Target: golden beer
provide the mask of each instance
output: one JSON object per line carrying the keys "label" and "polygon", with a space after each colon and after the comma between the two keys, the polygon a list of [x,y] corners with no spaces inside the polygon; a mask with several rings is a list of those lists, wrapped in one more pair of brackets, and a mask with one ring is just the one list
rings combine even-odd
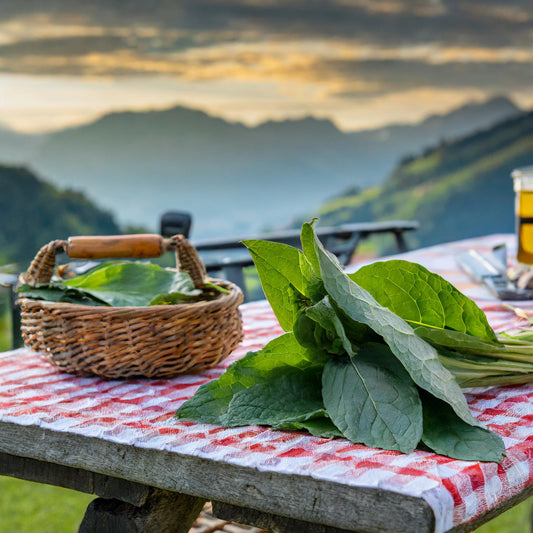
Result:
{"label": "golden beer", "polygon": [[525,264],[533,264],[533,166],[513,170],[512,175],[514,181],[515,201],[516,227],[516,231],[518,243],[517,250],[518,248],[517,257],[518,261]]}

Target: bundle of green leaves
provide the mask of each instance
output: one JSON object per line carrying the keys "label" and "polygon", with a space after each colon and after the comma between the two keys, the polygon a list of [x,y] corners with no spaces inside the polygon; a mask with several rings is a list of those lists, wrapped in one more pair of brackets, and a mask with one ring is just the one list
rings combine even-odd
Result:
{"label": "bundle of green leaves", "polygon": [[228,292],[222,288],[208,282],[203,288],[196,288],[189,274],[163,268],[154,264],[138,262],[115,261],[104,263],[84,274],[67,280],[55,280],[48,283],[39,283],[34,285],[24,284],[17,288],[20,297],[56,302],[65,302],[84,305],[121,307],[128,306],[142,306],[172,304],[212,298],[221,292]]}
{"label": "bundle of green leaves", "polygon": [[471,414],[460,386],[533,382],[533,334],[525,333],[514,336],[496,335],[478,306],[441,277],[416,264],[398,260],[378,262],[347,275],[333,255],[326,251],[318,239],[312,223],[302,227],[302,251],[284,244],[254,240],[245,242],[254,260],[266,295],[281,326],[286,333],[229,366],[223,376],[200,387],[193,398],[184,403],[176,413],[177,418],[225,426],[266,425],[276,429],[304,430],[321,437],[344,437],[356,443],[408,453],[419,447],[458,459],[499,462],[504,454],[502,439],[481,425]]}

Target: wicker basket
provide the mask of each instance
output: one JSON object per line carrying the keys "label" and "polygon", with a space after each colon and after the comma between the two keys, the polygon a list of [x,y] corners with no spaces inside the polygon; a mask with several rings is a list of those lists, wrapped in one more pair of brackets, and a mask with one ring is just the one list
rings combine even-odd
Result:
{"label": "wicker basket", "polygon": [[229,290],[228,294],[223,293],[213,300],[174,305],[161,305],[142,307],[104,307],[42,301],[20,298],[22,336],[26,345],[43,354],[54,364],[67,372],[82,375],[95,375],[107,378],[129,378],[133,377],[168,378],[182,374],[202,371],[217,364],[229,355],[242,339],[242,321],[238,307],[243,299],[242,291],[235,285],[226,281],[209,279],[194,247],[180,235],[165,240],[158,235],[112,237],[73,237],[66,241],[52,241],[39,251],[22,280],[30,284],[50,281],[54,269],[56,252],[65,251],[70,258],[156,257],[169,250],[175,250],[178,269],[189,272],[196,286],[200,286],[208,280]]}

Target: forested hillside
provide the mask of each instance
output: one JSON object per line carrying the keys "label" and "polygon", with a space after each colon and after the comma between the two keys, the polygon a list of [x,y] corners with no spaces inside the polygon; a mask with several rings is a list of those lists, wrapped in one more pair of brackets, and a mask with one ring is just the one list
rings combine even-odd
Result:
{"label": "forested hillside", "polygon": [[120,231],[111,214],[100,209],[91,202],[81,193],[68,190],[62,191],[38,178],[26,168],[0,165],[0,264],[15,262],[22,268],[30,261],[41,246],[54,239],[59,239],[78,234],[114,234]]}
{"label": "forested hillside", "polygon": [[513,188],[510,173],[515,168],[533,164],[533,113],[529,113],[488,129],[452,142],[444,142],[416,157],[406,157],[382,186],[332,200],[323,206],[319,212],[321,224],[326,225],[368,220],[413,219],[420,221],[421,226],[414,238],[419,246],[496,232],[512,232],[514,228]]}

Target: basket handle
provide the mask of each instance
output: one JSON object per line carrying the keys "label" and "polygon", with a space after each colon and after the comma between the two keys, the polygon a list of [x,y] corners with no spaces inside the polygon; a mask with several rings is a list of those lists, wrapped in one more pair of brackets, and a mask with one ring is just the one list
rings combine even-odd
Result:
{"label": "basket handle", "polygon": [[189,273],[194,283],[195,287],[199,288],[207,282],[207,276],[205,267],[193,245],[182,235],[176,235],[168,239],[156,234],[140,234],[138,235],[97,236],[81,236],[69,237],[68,241],[60,240],[53,241],[42,247],[37,254],[23,277],[23,281],[31,285],[49,282],[52,276],[55,265],[55,257],[58,252],[64,252],[72,259],[138,258],[152,258],[159,257],[168,251],[175,250],[177,269]]}
{"label": "basket handle", "polygon": [[140,234],[138,235],[98,236],[79,236],[69,237],[66,250],[67,255],[72,259],[95,259],[118,258],[152,258],[159,257],[167,251],[167,240],[159,235],[151,234]]}

